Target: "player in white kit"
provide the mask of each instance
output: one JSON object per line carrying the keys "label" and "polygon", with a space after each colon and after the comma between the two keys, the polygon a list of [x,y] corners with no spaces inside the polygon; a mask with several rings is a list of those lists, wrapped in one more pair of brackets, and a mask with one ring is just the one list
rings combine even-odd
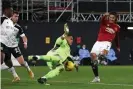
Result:
{"label": "player in white kit", "polygon": [[[3,57],[5,63],[9,68],[13,68],[13,66],[11,60],[11,54],[13,54],[13,55],[17,60],[18,58],[18,62],[23,66],[26,67],[31,78],[35,77],[34,76],[33,72],[31,70],[28,65],[26,61],[24,61],[24,59],[18,46],[17,35],[20,35],[22,38],[24,42],[24,47],[27,48],[27,39],[24,33],[23,32],[22,28],[17,24],[19,14],[18,16],[18,13],[13,13],[13,17],[12,15],[11,20],[9,17],[11,16],[5,17],[8,15],[4,15],[2,18],[1,25],[1,41],[0,39],[1,45],[1,50],[3,54],[4,52],[5,56],[6,57]],[[14,76],[14,80],[12,81],[18,81],[21,79],[17,76],[18,75]],[[7,14],[7,9],[4,9],[4,14]]]}

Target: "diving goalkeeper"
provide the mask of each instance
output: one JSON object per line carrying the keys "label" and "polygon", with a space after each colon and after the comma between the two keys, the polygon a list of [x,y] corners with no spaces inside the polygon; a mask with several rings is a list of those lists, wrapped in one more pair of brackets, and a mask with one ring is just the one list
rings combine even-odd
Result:
{"label": "diving goalkeeper", "polygon": [[[70,70],[66,67],[71,64],[71,67],[74,68],[74,64],[70,54],[71,49],[70,48],[70,44],[71,46],[73,42],[73,38],[71,34],[70,36],[68,25],[66,23],[64,26],[64,32],[65,32],[61,37],[57,38],[57,39],[55,43],[54,48],[49,51],[46,55],[44,55],[38,56],[40,55],[32,56],[28,56],[28,59],[31,60],[43,60],[47,61],[47,65],[50,69],[52,71],[50,71],[45,75],[42,77],[38,79],[38,82],[41,84],[47,84],[47,80],[50,78],[52,78],[58,75],[60,75],[58,74],[64,70]],[[76,68],[78,68],[77,65]],[[71,60],[72,62],[70,62]]]}

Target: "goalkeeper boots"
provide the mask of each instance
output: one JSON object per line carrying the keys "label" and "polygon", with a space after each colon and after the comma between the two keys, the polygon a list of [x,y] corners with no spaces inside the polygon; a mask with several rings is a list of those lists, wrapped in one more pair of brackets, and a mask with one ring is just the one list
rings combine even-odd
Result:
{"label": "goalkeeper boots", "polygon": [[38,83],[47,85],[51,85],[47,83],[47,79],[45,78],[40,78],[36,81],[38,81]]}
{"label": "goalkeeper boots", "polygon": [[32,55],[28,56],[28,58],[29,62],[31,60],[37,61],[39,58],[38,57],[40,56],[35,55]]}

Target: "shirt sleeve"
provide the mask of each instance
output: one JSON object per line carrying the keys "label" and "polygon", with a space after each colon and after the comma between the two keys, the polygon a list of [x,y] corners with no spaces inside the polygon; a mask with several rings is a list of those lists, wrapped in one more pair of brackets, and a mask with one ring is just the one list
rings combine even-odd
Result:
{"label": "shirt sleeve", "polygon": [[5,20],[5,19],[9,19],[5,17],[1,17],[1,23],[2,25]]}
{"label": "shirt sleeve", "polygon": [[101,24],[106,24],[108,20],[106,15],[102,17],[101,20]]}
{"label": "shirt sleeve", "polygon": [[56,44],[57,45],[61,45],[62,44],[64,39],[60,39],[62,38],[60,36],[58,39],[57,37]]}
{"label": "shirt sleeve", "polygon": [[20,30],[19,31],[18,34],[22,37],[26,36],[25,35],[23,30],[19,25],[15,25],[16,28]]}

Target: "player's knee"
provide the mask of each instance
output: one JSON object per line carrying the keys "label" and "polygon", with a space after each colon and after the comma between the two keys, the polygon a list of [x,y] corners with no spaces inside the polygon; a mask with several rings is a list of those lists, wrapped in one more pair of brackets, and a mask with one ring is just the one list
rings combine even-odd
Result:
{"label": "player's knee", "polygon": [[90,55],[92,60],[95,60],[97,57],[98,56],[94,53],[90,53],[92,54]]}
{"label": "player's knee", "polygon": [[104,49],[101,53],[100,55],[107,55],[108,54],[108,50]]}

